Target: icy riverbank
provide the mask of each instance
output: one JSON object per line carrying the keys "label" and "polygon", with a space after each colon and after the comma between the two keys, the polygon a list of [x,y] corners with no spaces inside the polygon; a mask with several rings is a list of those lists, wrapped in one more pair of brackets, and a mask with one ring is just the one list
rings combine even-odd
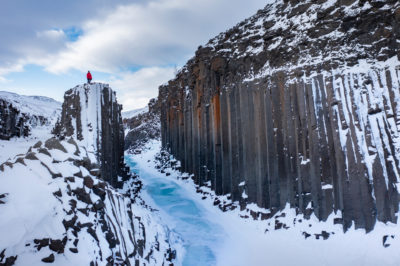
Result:
{"label": "icy riverbank", "polygon": [[[155,158],[160,149],[160,144],[157,140],[148,145],[142,154],[126,156],[126,160],[132,170],[139,174],[144,184],[142,196],[147,203],[158,209],[164,223],[182,239],[184,251],[178,249],[178,261],[183,265],[217,265],[221,266],[268,265],[397,265],[400,260],[400,255],[397,251],[400,246],[400,227],[396,225],[378,223],[373,232],[366,234],[364,230],[356,230],[352,228],[344,235],[341,224],[334,224],[334,219],[341,215],[330,216],[326,222],[320,222],[313,214],[309,220],[305,220],[301,215],[296,215],[293,209],[287,208],[267,220],[256,220],[241,217],[249,217],[248,209],[240,212],[238,208],[223,213],[214,203],[217,197],[211,191],[206,195],[195,191],[207,191],[207,188],[199,188],[189,179],[184,180],[185,175],[171,169],[166,169],[164,173],[160,173],[156,168],[157,164]],[[221,202],[227,197],[219,197]],[[387,247],[382,246],[384,241]]]}

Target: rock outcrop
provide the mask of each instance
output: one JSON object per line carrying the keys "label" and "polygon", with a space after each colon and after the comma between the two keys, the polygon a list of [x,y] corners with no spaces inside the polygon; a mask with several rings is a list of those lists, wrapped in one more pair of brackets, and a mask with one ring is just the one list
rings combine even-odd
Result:
{"label": "rock outcrop", "polygon": [[64,102],[62,108],[61,119],[57,122],[53,132],[58,138],[63,138],[72,136],[80,142],[82,146],[94,153],[100,169],[101,177],[112,185],[117,187],[118,181],[118,176],[123,177],[127,176],[126,170],[123,159],[124,147],[124,134],[121,115],[122,106],[117,103],[115,92],[110,88],[108,84],[95,83],[80,85],[67,91],[64,96]]}
{"label": "rock outcrop", "polygon": [[333,212],[342,213],[344,230],[353,224],[358,228],[373,230],[376,220],[396,223],[399,203],[400,141],[400,3],[395,0],[382,1],[370,0],[324,0],[312,1],[278,0],[228,31],[209,41],[207,45],[199,48],[195,55],[178,74],[176,78],[158,89],[161,112],[162,143],[182,164],[182,170],[193,173],[195,181],[201,185],[210,180],[217,194],[230,194],[231,199],[242,204],[254,203],[274,213],[289,204],[303,214],[310,206],[319,220],[325,220]]}
{"label": "rock outcrop", "polygon": [[17,136],[15,137],[28,136],[29,134],[29,128],[26,124],[26,117],[23,115],[7,101],[0,99],[0,139],[4,140],[8,140],[12,137]]}
{"label": "rock outcrop", "polygon": [[151,139],[159,139],[161,134],[160,131],[160,111],[159,104],[157,99],[151,99],[148,105],[148,112],[142,112],[130,118],[124,119],[124,124],[128,131],[125,137],[125,150],[129,150],[133,152],[139,149]]}

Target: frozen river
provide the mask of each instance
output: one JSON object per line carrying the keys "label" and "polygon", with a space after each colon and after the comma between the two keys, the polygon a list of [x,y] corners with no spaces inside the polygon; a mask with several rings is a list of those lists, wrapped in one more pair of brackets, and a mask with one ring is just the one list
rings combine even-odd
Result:
{"label": "frozen river", "polygon": [[161,174],[156,173],[150,169],[148,170],[138,167],[135,161],[131,157],[127,157],[126,160],[132,171],[136,172],[141,178],[144,184],[143,192],[146,202],[152,202],[153,207],[159,210],[163,221],[168,228],[174,232],[183,240],[184,254],[182,261],[182,265],[186,266],[207,265],[216,265],[216,251],[221,245],[225,234],[223,229],[220,225],[213,221],[216,217],[205,208],[196,202],[197,200],[193,198],[191,193],[181,186],[171,178],[166,178]]}

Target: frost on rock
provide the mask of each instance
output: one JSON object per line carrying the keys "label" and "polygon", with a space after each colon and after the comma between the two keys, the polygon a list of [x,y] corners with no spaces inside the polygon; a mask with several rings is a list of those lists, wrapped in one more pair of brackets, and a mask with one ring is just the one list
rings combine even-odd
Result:
{"label": "frost on rock", "polygon": [[90,161],[90,152],[82,147],[72,138],[60,142],[54,138],[46,141],[36,143],[26,154],[22,154],[0,165],[0,264],[12,265],[15,259],[16,265],[40,265],[44,262],[52,262],[56,265],[167,265],[173,260],[174,254],[168,242],[168,231],[156,222],[155,214],[147,208],[143,201],[137,195],[142,184],[135,177],[124,183],[123,189],[116,189],[98,177],[97,161]]}
{"label": "frost on rock", "polygon": [[200,48],[173,80],[159,88],[162,146],[182,162],[182,170],[194,175],[194,179],[199,186],[211,181],[211,188],[219,195],[231,194],[232,199],[244,205],[254,203],[275,213],[289,205],[301,213],[308,213],[309,202],[317,218],[324,221],[331,213],[342,213],[344,230],[353,226],[373,230],[376,220],[396,223],[399,209],[400,147],[400,94],[400,3],[396,1],[342,1],[334,0],[318,1],[294,1],[278,0],[259,11],[255,15],[216,37]]}

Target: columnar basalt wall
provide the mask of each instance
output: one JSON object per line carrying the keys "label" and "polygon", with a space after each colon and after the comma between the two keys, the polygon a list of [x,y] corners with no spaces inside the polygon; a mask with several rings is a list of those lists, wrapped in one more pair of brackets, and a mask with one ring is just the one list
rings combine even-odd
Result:
{"label": "columnar basalt wall", "polygon": [[[242,204],[255,203],[274,212],[288,205],[305,214],[310,208],[320,220],[325,220],[333,212],[342,212],[344,230],[354,223],[355,227],[372,230],[377,220],[387,222],[396,222],[399,203],[398,191],[400,167],[400,88],[399,39],[400,10],[398,1],[386,1],[386,5],[371,1],[319,1],[320,8],[310,1],[299,3],[295,1],[278,1],[227,32],[221,34],[199,49],[174,80],[159,88],[159,98],[161,109],[162,145],[181,161],[183,171],[193,173],[195,182],[201,185],[209,181],[217,194],[230,194],[232,199]],[[368,32],[363,28],[369,24]]]}
{"label": "columnar basalt wall", "polygon": [[4,100],[0,99],[0,139],[4,140],[8,140],[12,137],[16,136],[18,137],[25,136],[29,136],[29,127],[26,123],[26,117],[22,114],[15,108],[11,104]]}
{"label": "columnar basalt wall", "polygon": [[99,164],[101,177],[112,185],[117,187],[118,181],[118,176],[126,178],[128,174],[124,165],[123,157],[124,149],[124,134],[121,114],[122,106],[118,104],[115,93],[107,84],[95,83],[89,84],[81,85],[69,90],[65,94],[62,108],[61,119],[57,123],[53,131],[55,135],[62,139],[65,137],[73,136],[88,150],[94,154]]}

